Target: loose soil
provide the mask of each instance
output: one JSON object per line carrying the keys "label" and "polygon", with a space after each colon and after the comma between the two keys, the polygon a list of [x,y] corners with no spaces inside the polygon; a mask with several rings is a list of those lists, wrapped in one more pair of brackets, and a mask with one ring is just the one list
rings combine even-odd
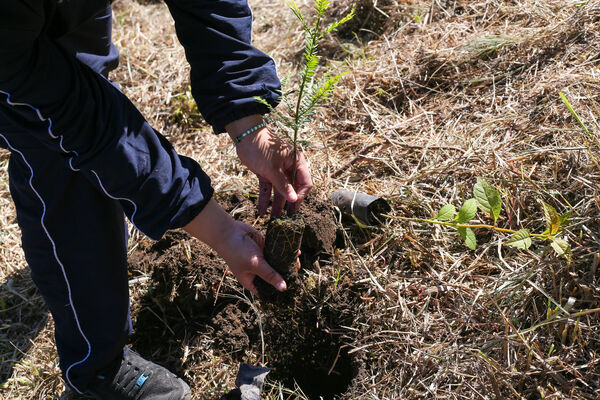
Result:
{"label": "loose soil", "polygon": [[[203,361],[193,356],[198,346],[206,353],[206,346],[222,357],[230,358],[232,363],[260,361],[264,349],[264,361],[272,370],[269,379],[278,381],[292,390],[297,384],[309,399],[331,399],[343,397],[360,371],[362,362],[349,354],[346,346],[352,339],[352,331],[344,327],[352,327],[360,301],[357,288],[339,286],[315,280],[315,272],[309,272],[317,260],[331,257],[336,237],[336,227],[332,208],[325,202],[308,199],[300,216],[307,225],[301,249],[303,268],[299,271],[298,288],[294,297],[283,303],[251,302],[249,293],[243,290],[225,270],[225,263],[204,245],[180,232],[171,232],[157,243],[143,242],[130,257],[131,270],[152,278],[153,285],[143,296],[132,311],[135,329],[133,345],[139,352],[168,367],[177,373],[192,371],[202,374],[200,367]],[[230,194],[218,200],[236,218],[264,227],[267,218],[256,220],[254,202],[238,194]],[[195,393],[199,398],[216,398],[201,393]]]}

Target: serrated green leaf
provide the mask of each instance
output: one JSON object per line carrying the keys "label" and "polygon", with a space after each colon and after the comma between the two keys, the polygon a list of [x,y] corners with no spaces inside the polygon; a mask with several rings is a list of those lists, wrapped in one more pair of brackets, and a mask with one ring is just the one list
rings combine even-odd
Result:
{"label": "serrated green leaf", "polygon": [[569,243],[563,239],[555,237],[551,237],[551,246],[559,256],[565,257],[570,264],[572,258],[572,254],[571,247]]}
{"label": "serrated green leaf", "polygon": [[453,222],[460,223],[464,223],[468,222],[476,216],[477,210],[477,200],[473,198],[466,200],[460,209],[456,217]]}
{"label": "serrated green leaf", "polygon": [[450,204],[447,204],[443,206],[433,218],[433,219],[441,221],[448,221],[453,219],[456,212],[454,205]]}
{"label": "serrated green leaf", "polygon": [[560,216],[554,207],[542,201],[546,226],[548,234],[553,235],[557,234],[559,232],[561,225],[560,220]]}
{"label": "serrated green leaf", "polygon": [[532,244],[531,235],[529,229],[521,229],[511,236],[511,238],[504,245],[521,249],[529,249]]}
{"label": "serrated green leaf", "polygon": [[469,249],[474,250],[476,249],[477,242],[476,241],[476,237],[472,229],[470,228],[459,227],[457,230],[461,237],[464,241],[466,245]]}
{"label": "serrated green leaf", "polygon": [[484,180],[479,178],[473,189],[473,194],[478,203],[479,207],[493,218],[495,224],[501,212],[502,205],[501,196],[497,189]]}

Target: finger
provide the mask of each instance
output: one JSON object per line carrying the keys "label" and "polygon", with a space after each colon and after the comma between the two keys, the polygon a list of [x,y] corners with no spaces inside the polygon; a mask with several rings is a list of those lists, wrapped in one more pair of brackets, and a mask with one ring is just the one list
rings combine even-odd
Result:
{"label": "finger", "polygon": [[306,197],[304,196],[310,191],[313,186],[313,184],[309,166],[303,153],[299,151],[298,156],[295,181],[296,183],[296,189],[298,196]]}
{"label": "finger", "polygon": [[254,275],[251,275],[246,278],[240,279],[239,280],[243,287],[252,292],[255,296],[259,296],[258,290],[256,288],[254,284]]}
{"label": "finger", "polygon": [[266,213],[271,196],[272,188],[272,184],[267,180],[259,176],[259,191],[258,208],[258,212],[260,216],[264,215]]}
{"label": "finger", "polygon": [[286,283],[282,277],[268,264],[264,258],[261,258],[257,267],[256,274],[265,281],[270,284],[274,287],[279,291],[286,291],[287,287]]}
{"label": "finger", "polygon": [[300,152],[298,154],[298,158],[296,174],[296,190],[298,199],[292,206],[288,204],[288,212],[294,213],[298,210],[302,203],[304,199],[309,192],[313,186],[310,170],[306,161],[304,154]]}
{"label": "finger", "polygon": [[301,250],[298,250],[297,255],[296,264],[296,268],[298,272],[301,268],[301,264],[299,258],[300,257],[302,253],[301,254]]}
{"label": "finger", "polygon": [[276,189],[273,197],[272,208],[272,216],[276,217],[280,216],[285,204],[285,199]]}
{"label": "finger", "polygon": [[288,216],[291,216],[295,214],[298,209],[298,202],[294,202],[296,203],[287,203],[285,208],[288,214]]}
{"label": "finger", "polygon": [[286,172],[282,170],[276,170],[268,177],[273,186],[274,186],[275,192],[279,192],[287,201],[293,202],[297,201],[297,194],[292,186],[289,178]]}
{"label": "finger", "polygon": [[304,155],[300,152],[298,155],[298,159],[295,183],[296,181],[296,189],[300,203],[303,198],[304,199],[313,186],[310,170],[307,163]]}

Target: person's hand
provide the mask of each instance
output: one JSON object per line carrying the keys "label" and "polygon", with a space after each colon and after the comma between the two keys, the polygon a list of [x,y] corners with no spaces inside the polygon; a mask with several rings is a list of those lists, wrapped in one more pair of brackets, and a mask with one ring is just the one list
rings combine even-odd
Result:
{"label": "person's hand", "polygon": [[251,226],[239,221],[235,221],[228,238],[223,245],[226,249],[217,252],[224,258],[228,265],[229,269],[240,283],[247,289],[258,296],[257,290],[253,283],[255,276],[258,276],[278,290],[283,292],[287,288],[286,284],[282,277],[267,263],[263,256],[264,236]]}
{"label": "person's hand", "polygon": [[227,262],[229,269],[245,288],[258,295],[256,288],[253,283],[254,277],[258,276],[281,292],[287,288],[285,281],[266,261],[263,256],[264,238],[262,234],[252,227],[242,222],[233,220],[212,198],[198,216],[183,228],[188,233],[209,245]]}
{"label": "person's hand", "polygon": [[[259,182],[259,190],[258,211],[260,215],[265,215],[273,191],[272,215],[279,216],[284,208],[286,202],[288,202],[288,212],[293,213],[297,211],[303,200],[312,187],[311,175],[305,157],[301,151],[297,151],[297,157],[295,181],[295,188],[291,185],[294,162],[292,146],[272,133],[267,128],[263,128],[243,138],[236,146],[237,153],[242,163],[258,176]],[[232,138],[235,138],[248,129],[261,123],[263,118],[259,115],[253,115],[228,124],[226,128]]]}

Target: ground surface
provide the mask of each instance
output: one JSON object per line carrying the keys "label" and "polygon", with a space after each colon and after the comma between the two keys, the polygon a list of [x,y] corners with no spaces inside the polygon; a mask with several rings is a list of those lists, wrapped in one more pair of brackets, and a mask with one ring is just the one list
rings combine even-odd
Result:
{"label": "ground surface", "polygon": [[[224,263],[203,246],[174,231],[155,245],[131,230],[130,284],[135,332],[131,344],[145,356],[168,366],[189,381],[197,399],[214,399],[233,386],[238,362],[265,363],[274,369],[267,382],[266,396],[275,399],[437,399],[597,399],[600,394],[599,264],[600,260],[600,128],[599,123],[600,1],[357,0],[357,17],[321,46],[322,64],[332,71],[348,71],[331,103],[318,112],[305,138],[315,186],[304,218],[314,226],[303,245],[301,280],[295,299],[278,308],[254,301],[224,270]],[[152,1],[119,0],[115,4],[115,41],[122,53],[121,66],[112,76],[153,124],[171,140],[179,151],[198,160],[213,179],[219,202],[237,218],[263,228],[265,221],[255,217],[256,180],[238,162],[227,138],[213,136],[196,111],[189,92],[188,69],[165,5]],[[0,399],[58,398],[64,391],[53,344],[51,319],[31,282],[19,244],[19,233],[8,189],[7,152],[0,153],[0,371]],[[471,195],[478,176],[486,179],[501,191],[503,206],[498,227],[543,233],[545,226],[541,200],[573,216],[561,237],[572,246],[572,262],[556,255],[544,240],[536,240],[528,251],[502,246],[509,234],[476,228],[477,250],[468,250],[454,230],[400,218],[429,218],[446,202],[459,207]],[[253,1],[255,44],[275,58],[281,77],[296,71],[302,52],[302,37],[293,16],[279,0]],[[340,215],[326,202],[328,194],[341,187],[384,196],[392,205],[392,217],[382,227],[364,229]],[[559,91],[566,95],[590,132],[584,131],[559,97]],[[339,17],[351,8],[350,0],[337,0],[331,9]],[[491,224],[491,220],[480,213],[478,223]]]}

